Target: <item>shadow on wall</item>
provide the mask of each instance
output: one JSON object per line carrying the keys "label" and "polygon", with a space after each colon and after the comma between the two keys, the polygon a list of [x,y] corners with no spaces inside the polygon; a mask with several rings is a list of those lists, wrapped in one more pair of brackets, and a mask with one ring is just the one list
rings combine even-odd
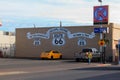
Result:
{"label": "shadow on wall", "polygon": [[3,54],[1,50],[0,53],[0,58],[3,58]]}

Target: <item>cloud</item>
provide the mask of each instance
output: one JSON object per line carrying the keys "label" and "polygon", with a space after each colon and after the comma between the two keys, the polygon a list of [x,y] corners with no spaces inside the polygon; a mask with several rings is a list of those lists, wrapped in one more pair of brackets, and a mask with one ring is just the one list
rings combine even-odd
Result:
{"label": "cloud", "polygon": [[[35,2],[31,2],[31,0],[29,2],[25,1],[27,2],[19,1],[20,2],[13,0],[10,3],[10,0],[7,1],[9,2],[4,1],[0,2],[1,7],[0,9],[2,12],[0,14],[2,16],[6,16],[21,17],[25,18],[32,17],[39,17],[50,18],[62,20],[61,19],[69,20],[77,22],[79,22],[81,18],[82,22],[85,19],[90,20],[88,19],[90,14],[92,14],[90,7],[89,5],[87,8],[85,4],[89,3],[87,1],[87,3],[83,0],[79,1],[81,0],[68,0],[70,1],[66,0],[44,0],[40,2],[40,1],[38,2],[35,0]],[[85,17],[81,16],[83,15],[87,15]],[[6,7],[5,3],[6,4],[9,3]],[[53,5],[53,4],[57,4],[58,5]]]}
{"label": "cloud", "polygon": [[61,21],[61,19],[70,20],[76,22],[80,22],[80,19],[82,21],[87,20],[85,21],[90,20],[88,19],[92,17],[91,16],[93,13],[93,6],[91,5],[86,6],[87,3],[82,1],[83,0],[79,1],[81,0],[74,0],[76,1],[72,0],[70,0],[68,3],[68,0],[60,0],[62,1],[57,1],[53,3],[55,4],[56,3],[65,4],[61,6],[61,5],[56,6],[54,5],[49,5],[51,4],[47,5],[44,9],[46,9],[44,11],[40,11],[37,15],[38,16],[44,17],[43,16],[47,18],[47,17],[52,18],[60,19]]}
{"label": "cloud", "polygon": [[[82,24],[91,23],[92,25],[93,19],[93,6],[96,6],[101,4],[97,1],[99,0],[23,0],[0,0],[0,18],[4,23],[11,24],[11,23],[18,24],[19,27],[24,25],[19,25],[19,24],[23,24],[27,23],[29,24],[34,23],[39,25],[39,23],[43,24],[40,26],[45,26],[53,21],[54,22],[62,21],[66,22],[70,22],[70,24],[75,23]],[[103,0],[103,5],[109,5],[110,7],[110,22],[116,22],[120,23],[120,12],[119,10],[120,6],[120,1],[118,0]],[[11,25],[6,25],[9,26]],[[28,26],[27,24],[26,26]]]}

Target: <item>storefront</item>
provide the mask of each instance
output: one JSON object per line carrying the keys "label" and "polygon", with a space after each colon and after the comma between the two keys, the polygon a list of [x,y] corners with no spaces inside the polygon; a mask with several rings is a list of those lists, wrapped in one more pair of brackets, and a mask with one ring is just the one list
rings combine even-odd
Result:
{"label": "storefront", "polygon": [[[94,33],[94,29],[101,27],[98,25],[94,26],[68,26],[58,27],[40,28],[20,28],[16,29],[16,50],[15,57],[34,58],[39,58],[41,52],[51,50],[55,50],[59,51],[63,54],[63,58],[69,58],[73,59],[74,58],[74,54],[81,51],[84,48],[95,48],[99,50],[100,50],[100,45],[98,43],[100,40],[100,33]],[[120,25],[118,25],[110,23],[109,25],[102,25],[104,26],[102,27],[109,28],[109,33],[106,33],[105,36],[106,39],[110,41],[109,42],[106,46],[106,60],[113,59],[114,62],[114,55],[116,51],[116,49],[115,45],[116,45],[118,40],[120,37]]]}

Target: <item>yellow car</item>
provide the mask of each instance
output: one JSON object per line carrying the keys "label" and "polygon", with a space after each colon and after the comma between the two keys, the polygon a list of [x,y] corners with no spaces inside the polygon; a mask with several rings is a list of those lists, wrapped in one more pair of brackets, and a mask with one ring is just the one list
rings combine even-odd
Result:
{"label": "yellow car", "polygon": [[40,56],[41,59],[62,59],[62,54],[60,52],[53,50],[49,50],[51,51],[46,51],[41,53]]}

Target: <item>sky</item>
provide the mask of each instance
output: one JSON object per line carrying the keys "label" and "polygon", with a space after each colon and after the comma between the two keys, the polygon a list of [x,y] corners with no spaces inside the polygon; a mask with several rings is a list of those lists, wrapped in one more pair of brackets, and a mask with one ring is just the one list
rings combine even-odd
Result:
{"label": "sky", "polygon": [[[93,25],[93,8],[94,6],[98,6],[101,4],[97,1],[99,0],[0,0],[0,20],[2,23],[2,27],[1,25],[0,30],[5,31],[15,31],[17,27],[18,28],[31,28],[35,26],[38,27],[59,27],[60,20],[61,21],[63,26],[74,26],[89,25]],[[109,22],[112,23],[116,23],[120,24],[120,0],[102,0],[102,5],[109,5]]]}

